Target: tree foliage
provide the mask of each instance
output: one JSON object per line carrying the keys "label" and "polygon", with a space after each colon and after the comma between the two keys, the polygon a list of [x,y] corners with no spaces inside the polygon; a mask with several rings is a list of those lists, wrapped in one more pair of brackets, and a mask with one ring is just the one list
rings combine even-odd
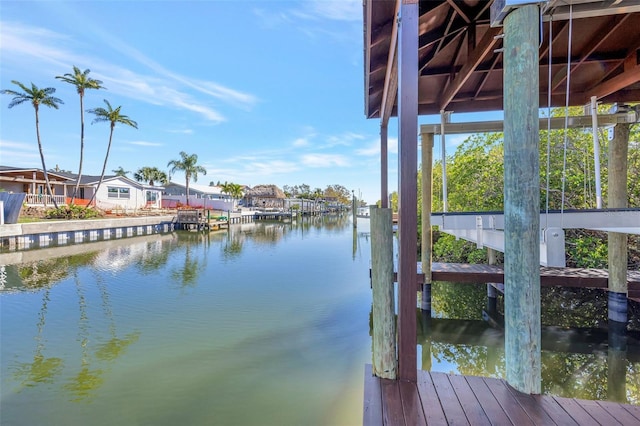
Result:
{"label": "tree foliage", "polygon": [[[596,209],[596,196],[594,150],[591,128],[576,128],[567,130],[561,129],[548,131],[543,128],[540,132],[539,154],[540,158],[540,210]],[[503,133],[487,133],[470,136],[446,159],[448,199],[448,210],[460,212],[477,211],[503,211],[503,156]],[[607,261],[605,234],[567,232],[567,242],[570,264],[588,267],[603,267]],[[640,179],[636,179],[640,171],[640,126],[633,125],[630,132],[628,162],[628,207],[640,207]],[[600,129],[599,133],[601,181],[603,202],[605,207],[608,193],[608,141],[606,129]],[[433,192],[432,211],[442,211],[442,160],[435,160],[433,167]],[[440,244],[454,250],[464,250],[445,238]],[[582,108],[570,108],[570,115],[582,115]],[[553,109],[552,116],[564,116],[564,109]],[[418,203],[418,217],[421,217],[421,190],[419,190]],[[455,252],[447,252],[449,257],[458,258]],[[421,171],[419,171],[418,186],[421,187]],[[634,244],[636,237],[630,237],[630,246]],[[608,106],[602,106],[600,111],[604,113]],[[435,242],[434,251],[438,249],[439,242]],[[445,252],[443,246],[440,255]],[[472,249],[463,249],[472,253]]]}
{"label": "tree foliage", "polygon": [[139,182],[147,182],[150,186],[154,186],[155,183],[159,183],[162,185],[166,185],[168,182],[168,178],[166,173],[160,170],[156,167],[145,166],[137,170],[134,174],[134,179]]}

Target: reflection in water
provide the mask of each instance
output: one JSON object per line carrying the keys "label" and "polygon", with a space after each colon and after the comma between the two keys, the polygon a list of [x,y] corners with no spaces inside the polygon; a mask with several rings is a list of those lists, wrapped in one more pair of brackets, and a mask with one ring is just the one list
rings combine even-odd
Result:
{"label": "reflection in water", "polygon": [[[101,246],[86,244],[83,253],[55,256],[56,250],[47,250],[47,260],[35,261],[37,250],[22,254],[34,257],[28,264],[6,264],[6,288],[0,292],[2,384],[0,398],[3,424],[37,424],[94,425],[137,424],[170,425],[181,424],[312,425],[361,423],[362,366],[370,356],[366,319],[370,298],[368,282],[368,247],[360,247],[358,259],[353,260],[348,218],[304,217],[293,223],[262,223],[237,225],[225,230],[206,234],[182,232],[150,238],[113,241]],[[358,237],[363,246],[369,241]]]}
{"label": "reflection in water", "polygon": [[32,362],[27,363],[23,362],[19,362],[15,364],[14,380],[20,384],[20,390],[25,387],[32,387],[41,384],[50,384],[54,382],[54,377],[60,373],[63,365],[63,360],[58,357],[45,357],[43,354],[45,347],[43,337],[43,331],[46,321],[47,306],[50,301],[48,288],[43,294],[42,303],[38,316],[36,341],[37,343]]}
{"label": "reflection in water", "polygon": [[[636,404],[640,403],[640,334],[637,330],[638,319],[636,315],[630,319],[632,331],[628,332],[623,345],[610,343],[611,331],[601,327],[603,312],[606,319],[606,305],[601,296],[590,291],[583,292],[563,289],[543,288],[542,301],[542,392],[548,394],[585,399],[606,400]],[[486,297],[486,287],[479,285],[444,283],[433,283],[432,299],[434,309],[433,318],[418,311],[418,340],[422,353],[422,368],[426,370],[469,375],[504,378],[505,370],[502,298],[492,300]]]}

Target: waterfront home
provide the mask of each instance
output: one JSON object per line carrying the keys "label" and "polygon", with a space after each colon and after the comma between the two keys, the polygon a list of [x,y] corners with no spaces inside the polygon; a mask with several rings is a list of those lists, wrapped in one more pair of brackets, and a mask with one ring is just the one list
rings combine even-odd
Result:
{"label": "waterfront home", "polygon": [[255,207],[275,209],[285,209],[285,201],[286,197],[283,191],[275,185],[258,185],[245,191],[245,205],[249,207]]}
{"label": "waterfront home", "polygon": [[[98,190],[93,205],[106,210],[133,210],[141,208],[157,208],[161,207],[163,187],[156,187],[137,182],[125,176],[110,175],[105,176],[99,188],[97,187],[101,176],[83,175],[80,179],[79,191],[73,203],[85,206]],[[26,193],[25,204],[29,206],[42,207],[52,207],[54,199],[58,205],[69,204],[77,182],[78,175],[66,172],[52,171],[47,172],[52,189],[53,199],[47,192],[43,169],[33,168],[23,168],[4,166],[0,166],[0,188],[5,191],[17,193]]]}
{"label": "waterfront home", "polygon": [[[235,209],[234,202],[230,195],[223,193],[219,186],[211,186],[195,184],[189,184],[189,206],[198,208],[213,209],[226,211]],[[164,186],[163,195],[163,207],[168,208],[174,208],[183,205],[187,205],[186,185],[174,182],[170,182]]]}

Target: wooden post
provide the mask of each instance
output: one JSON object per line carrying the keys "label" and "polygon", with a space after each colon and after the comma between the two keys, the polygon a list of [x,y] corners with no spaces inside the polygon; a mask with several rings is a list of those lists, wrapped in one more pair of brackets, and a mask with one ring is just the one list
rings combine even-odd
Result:
{"label": "wooden post", "polygon": [[422,190],[422,213],[421,222],[422,226],[421,245],[421,260],[422,272],[424,275],[424,282],[422,288],[422,298],[421,309],[425,311],[431,311],[431,291],[432,243],[431,215],[432,203],[432,161],[434,137],[434,133],[421,133],[421,150],[422,160],[421,164],[422,178],[421,184]]}
{"label": "wooden post", "polygon": [[539,27],[539,7],[533,3],[514,9],[504,20],[504,184],[505,236],[505,345],[506,379],[511,386],[524,393],[537,394],[541,393],[541,325],[540,320],[539,231],[539,129],[538,109],[539,99],[539,63],[538,59]]}
{"label": "wooden post", "polygon": [[388,127],[386,123],[381,123],[380,135],[381,139],[381,208],[389,208],[388,179]]}
{"label": "wooden post", "polygon": [[400,7],[398,46],[398,125],[399,129],[398,148],[398,191],[399,195],[398,230],[399,239],[398,246],[399,263],[398,268],[398,346],[398,373],[399,379],[413,382],[417,381],[417,327],[416,314],[417,294],[416,290],[417,274],[417,159],[418,74],[418,29],[419,9],[418,0],[398,0],[403,2]]}
{"label": "wooden post", "polygon": [[393,282],[393,243],[392,214],[390,209],[370,207],[371,233],[371,249],[373,308],[373,371],[376,376],[383,378],[396,379],[396,364],[395,308]]}
{"label": "wooden post", "polygon": [[352,211],[353,223],[353,227],[356,228],[357,226],[357,215],[356,200],[355,195],[352,195]]}
{"label": "wooden post", "polygon": [[[624,324],[626,329],[627,317],[627,295],[628,291],[627,276],[627,235],[622,233],[608,232],[608,291],[608,320]],[[609,144],[608,177],[608,208],[627,208],[627,161],[630,124],[616,124],[614,131],[614,137]],[[613,327],[619,329],[622,327]]]}

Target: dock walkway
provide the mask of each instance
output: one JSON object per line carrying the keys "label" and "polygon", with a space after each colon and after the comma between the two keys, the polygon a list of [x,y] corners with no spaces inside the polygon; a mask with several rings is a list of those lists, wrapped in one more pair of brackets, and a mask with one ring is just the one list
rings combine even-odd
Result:
{"label": "dock walkway", "polygon": [[[444,263],[433,262],[432,267],[432,281],[439,281],[470,283],[504,283],[504,271],[503,266],[480,264]],[[598,269],[550,267],[540,267],[540,276],[541,286],[551,286],[608,289],[608,270]],[[640,302],[640,271],[628,271],[627,275],[628,287],[628,298]],[[418,291],[425,280],[420,261],[417,265],[418,277],[417,281]],[[397,281],[397,274],[394,272],[394,281]]]}
{"label": "dock walkway", "polygon": [[372,375],[371,364],[365,367],[365,378],[363,422],[364,426],[383,425],[399,426],[404,425],[532,425],[640,425],[640,406],[622,404],[606,401],[583,400],[545,395],[530,395],[519,392],[500,379],[446,374],[418,370],[417,383],[395,380],[381,379]]}

